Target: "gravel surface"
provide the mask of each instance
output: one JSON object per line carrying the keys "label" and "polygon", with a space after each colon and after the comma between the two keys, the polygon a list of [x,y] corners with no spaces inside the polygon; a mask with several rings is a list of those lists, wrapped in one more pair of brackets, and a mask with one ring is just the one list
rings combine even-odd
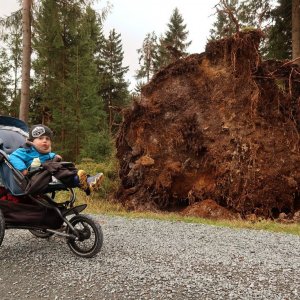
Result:
{"label": "gravel surface", "polygon": [[77,258],[70,250],[62,238],[54,237],[44,240],[33,237],[27,230],[7,230],[0,252],[0,299],[156,299],[290,299],[300,299],[300,236],[276,234],[261,231],[237,230],[198,224],[194,224],[114,217],[101,216],[94,216],[101,224],[104,234],[104,243],[101,252],[92,259]]}

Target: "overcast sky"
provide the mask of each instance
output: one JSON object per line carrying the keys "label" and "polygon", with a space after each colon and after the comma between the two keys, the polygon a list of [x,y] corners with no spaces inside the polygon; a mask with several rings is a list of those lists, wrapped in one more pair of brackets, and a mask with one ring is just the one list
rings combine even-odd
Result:
{"label": "overcast sky", "polygon": [[[167,28],[173,10],[177,7],[183,18],[189,32],[188,40],[193,41],[188,50],[189,53],[200,53],[204,51],[209,32],[215,19],[215,11],[214,7],[220,0],[125,0],[109,0],[113,7],[104,24],[104,28],[106,35],[113,28],[121,35],[124,53],[124,66],[129,66],[130,69],[126,78],[129,80],[134,81],[133,77],[138,67],[138,58],[137,49],[141,47],[146,34],[155,31],[156,35],[164,34]],[[0,17],[6,16],[19,8],[18,0],[0,0]],[[99,1],[95,5],[95,9],[100,11],[106,5],[107,1]],[[132,82],[131,89],[134,85],[134,82]]]}

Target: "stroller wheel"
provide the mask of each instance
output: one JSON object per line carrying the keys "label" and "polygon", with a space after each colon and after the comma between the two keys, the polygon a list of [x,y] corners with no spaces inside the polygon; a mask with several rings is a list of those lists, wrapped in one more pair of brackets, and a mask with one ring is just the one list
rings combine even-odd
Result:
{"label": "stroller wheel", "polygon": [[[95,256],[100,250],[102,246],[103,242],[103,235],[102,230],[99,223],[96,223],[93,219],[88,216],[84,215],[78,215],[73,217],[70,221],[72,225],[76,230],[78,234],[78,239],[68,239],[67,243],[71,250],[77,255],[81,257],[89,258]],[[71,227],[67,227],[67,233],[74,234],[70,228]]]}
{"label": "stroller wheel", "polygon": [[44,231],[46,230],[40,229],[29,229],[30,232],[35,236],[39,238],[41,238],[45,239],[50,237],[55,233],[49,232]]}
{"label": "stroller wheel", "polygon": [[0,209],[0,244],[1,246],[4,237],[5,231],[5,220],[2,212]]}

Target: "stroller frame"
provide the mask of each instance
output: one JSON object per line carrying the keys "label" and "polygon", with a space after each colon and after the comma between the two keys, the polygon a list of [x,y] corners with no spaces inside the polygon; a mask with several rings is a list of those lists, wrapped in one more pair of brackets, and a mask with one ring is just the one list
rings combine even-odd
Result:
{"label": "stroller frame", "polygon": [[[40,208],[46,211],[45,216],[51,216],[55,221],[52,225],[50,221],[44,224],[43,222],[31,223],[12,221],[9,217],[9,211],[8,207],[12,208],[23,204],[14,203],[4,200],[0,200],[0,246],[2,243],[6,229],[24,229],[28,230],[35,236],[39,238],[49,238],[54,235],[65,238],[68,245],[72,252],[78,256],[87,258],[95,256],[101,249],[103,242],[103,234],[100,224],[87,215],[79,214],[88,206],[85,204],[75,206],[76,196],[73,188],[69,188],[62,183],[49,183],[46,191],[40,194],[33,195],[24,193],[24,186],[26,186],[29,180],[28,176],[24,176],[21,172],[14,168],[10,162],[7,154],[3,149],[3,141],[0,140],[0,169],[4,183],[4,187],[11,192],[13,196],[20,199],[25,196],[32,201],[31,208]],[[62,202],[56,202],[55,197],[58,191],[69,191],[69,199]],[[41,168],[31,172],[30,176],[41,170]],[[5,178],[3,179],[3,167],[5,170]],[[9,205],[4,209],[3,204]],[[61,162],[61,164],[69,164],[66,162]]]}

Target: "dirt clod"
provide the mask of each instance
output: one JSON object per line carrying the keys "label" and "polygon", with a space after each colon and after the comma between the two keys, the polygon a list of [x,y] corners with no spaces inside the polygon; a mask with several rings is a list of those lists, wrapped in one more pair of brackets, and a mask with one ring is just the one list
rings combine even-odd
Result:
{"label": "dirt clod", "polygon": [[230,219],[228,220],[238,219],[238,216],[232,213],[232,212],[225,208],[217,204],[214,200],[210,199],[205,199],[205,200],[198,202],[188,206],[188,207],[183,210],[181,214],[185,216],[193,216],[210,219]]}

